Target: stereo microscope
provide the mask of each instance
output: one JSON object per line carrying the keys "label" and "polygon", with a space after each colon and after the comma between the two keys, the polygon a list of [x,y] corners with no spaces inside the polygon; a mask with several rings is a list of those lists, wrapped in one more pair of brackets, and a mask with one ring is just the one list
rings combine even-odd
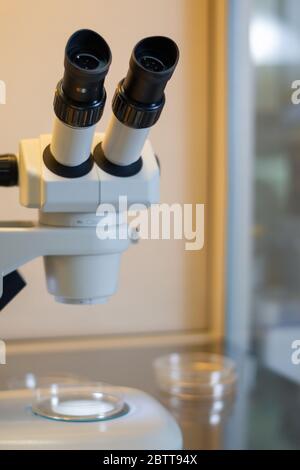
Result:
{"label": "stereo microscope", "polygon": [[[0,185],[10,186],[18,184],[21,206],[39,209],[39,221],[30,223],[0,223],[0,296],[3,289],[3,277],[13,273],[5,279],[4,301],[22,286],[22,282],[14,271],[20,266],[38,256],[43,256],[48,290],[59,302],[75,304],[91,304],[105,302],[116,290],[121,253],[130,245],[130,237],[110,237],[100,241],[95,230],[101,216],[97,210],[100,204],[110,204],[118,207],[119,196],[126,196],[128,204],[139,203],[149,205],[159,201],[159,165],[147,136],[150,128],[157,122],[165,102],[164,89],[176,66],[178,58],[178,48],[172,40],[166,37],[149,37],[139,42],[133,50],[127,75],[118,85],[112,103],[113,115],[105,135],[95,133],[95,127],[102,115],[106,99],[104,80],[111,62],[111,52],[105,40],[94,31],[80,30],[73,34],[66,45],[63,78],[57,85],[54,100],[55,121],[52,135],[42,135],[38,138],[21,140],[18,155],[3,155],[0,159]],[[116,222],[123,224],[121,216]]]}
{"label": "stereo microscope", "polygon": [[[131,56],[127,75],[118,85],[112,101],[113,115],[105,134],[96,133],[95,128],[102,115],[106,99],[104,80],[111,64],[111,51],[105,40],[94,31],[83,29],[74,33],[66,43],[63,79],[57,83],[54,100],[55,115],[53,133],[20,142],[18,155],[2,155],[0,159],[0,186],[18,186],[21,206],[39,209],[39,220],[31,222],[1,222],[0,227],[0,291],[2,309],[25,284],[16,270],[25,263],[39,256],[43,256],[48,290],[58,302],[73,304],[93,304],[105,302],[116,290],[121,254],[130,246],[130,236],[98,238],[96,229],[100,218],[107,215],[96,210],[104,204],[118,208],[119,197],[125,195],[129,204],[140,203],[148,206],[159,201],[159,188],[160,170],[158,161],[147,137],[150,129],[158,120],[165,103],[164,90],[175,69],[179,55],[177,45],[167,37],[157,36],[145,38],[136,45]],[[153,436],[152,441],[145,438],[145,426],[137,423],[135,445],[178,447],[181,443],[180,431],[165,410],[149,396],[129,389],[124,392],[130,425],[130,412],[142,406],[145,419],[150,422],[149,435]],[[53,412],[53,403],[58,400],[57,393],[47,405],[45,399],[36,414],[59,420],[68,417],[67,421],[79,421],[61,409]],[[36,427],[37,447],[48,446],[37,436],[51,433],[51,424],[46,419]],[[120,436],[124,436],[125,407],[115,420],[105,421],[114,431],[120,424]],[[129,232],[120,213],[107,227],[107,231],[119,229]],[[36,425],[35,415],[26,416],[28,428]],[[95,427],[96,448],[117,444],[98,443]],[[122,440],[117,443],[124,448],[133,444]],[[74,438],[77,430],[68,428]],[[0,430],[0,448],[4,447]],[[11,404],[13,411],[19,407]],[[110,390],[105,396],[112,397]],[[110,397],[107,402],[115,404]],[[89,391],[89,397],[96,395]],[[99,420],[104,419],[100,412]]]}

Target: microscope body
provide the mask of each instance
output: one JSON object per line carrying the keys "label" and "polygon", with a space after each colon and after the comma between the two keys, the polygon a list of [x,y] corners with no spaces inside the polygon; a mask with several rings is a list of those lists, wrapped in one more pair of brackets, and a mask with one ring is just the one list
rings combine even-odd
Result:
{"label": "microscope body", "polygon": [[[103,303],[116,291],[121,255],[129,246],[131,242],[127,224],[120,213],[119,197],[126,198],[128,207],[133,204],[141,204],[148,206],[159,201],[159,167],[151,145],[148,139],[144,144],[141,156],[143,164],[141,170],[132,176],[122,177],[107,173],[94,162],[90,171],[85,175],[78,177],[65,177],[56,174],[48,168],[44,161],[44,153],[52,141],[52,135],[43,135],[38,138],[21,140],[18,157],[20,204],[25,207],[39,209],[39,220],[34,223],[18,223],[0,227],[0,242],[1,246],[0,261],[2,277],[31,259],[43,255],[48,290],[59,302],[75,304],[88,304]],[[98,238],[97,227],[102,217],[106,217],[100,207],[106,212],[111,207],[119,217],[114,217],[112,226],[106,228],[106,238]],[[103,141],[104,135],[96,133],[93,138],[91,153]],[[114,223],[125,226],[115,227]]]}
{"label": "microscope body", "polygon": [[[0,285],[1,309],[8,302],[3,297],[3,278],[13,273],[20,266],[38,256],[43,256],[48,290],[58,302],[74,304],[88,304],[103,303],[116,291],[121,255],[129,247],[131,239],[130,227],[125,216],[132,205],[146,208],[159,201],[159,187],[160,171],[158,161],[147,138],[151,128],[158,120],[165,104],[164,90],[176,67],[179,55],[178,47],[171,39],[161,36],[145,38],[136,45],[132,53],[127,74],[118,84],[112,102],[112,115],[107,131],[103,134],[96,133],[96,126],[102,116],[106,100],[104,81],[111,63],[111,51],[105,40],[93,30],[83,29],[76,32],[69,38],[65,50],[63,78],[58,82],[55,90],[53,107],[55,116],[52,134],[20,141],[19,155],[4,155],[0,157],[0,186],[19,186],[20,202],[24,207],[38,209],[39,215],[37,222],[0,223]],[[6,292],[17,292],[13,280]],[[98,230],[106,224],[105,231]],[[119,202],[126,200],[126,207]]]}
{"label": "microscope body", "polygon": [[[56,87],[53,106],[55,115],[52,134],[21,141],[18,155],[0,155],[0,186],[18,186],[21,206],[38,210],[38,220],[30,222],[0,222],[0,310],[18,293],[25,283],[16,271],[18,267],[39,256],[43,256],[48,290],[58,302],[73,304],[96,304],[105,302],[116,290],[120,265],[121,255],[137,237],[128,221],[128,213],[137,212],[159,202],[160,167],[150,143],[147,139],[150,128],[157,122],[165,103],[164,90],[176,67],[179,55],[178,47],[171,39],[161,36],[145,38],[136,45],[132,53],[127,74],[119,83],[112,101],[112,118],[105,134],[95,133],[96,126],[102,115],[106,100],[104,81],[111,62],[111,52],[105,40],[94,31],[83,29],[74,33],[67,42],[64,61],[64,75]],[[8,411],[0,427],[0,448],[47,448],[51,447],[60,448],[131,449],[179,449],[182,445],[181,433],[173,418],[161,405],[149,396],[137,390],[97,384],[72,389],[52,383],[45,396],[42,388],[34,392],[39,397],[38,406],[31,392],[24,390],[3,392],[0,398],[0,407]],[[7,422],[14,435],[7,437]],[[125,397],[119,409],[120,396]],[[28,444],[28,428],[32,435]]]}

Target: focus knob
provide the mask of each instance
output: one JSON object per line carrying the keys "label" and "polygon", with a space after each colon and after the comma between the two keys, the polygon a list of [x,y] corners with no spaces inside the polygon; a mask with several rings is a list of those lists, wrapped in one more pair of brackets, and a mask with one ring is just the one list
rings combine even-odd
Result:
{"label": "focus knob", "polygon": [[5,186],[7,187],[12,186],[16,186],[18,183],[18,163],[17,158],[15,155],[11,154],[7,154],[3,155],[0,155],[0,186]]}

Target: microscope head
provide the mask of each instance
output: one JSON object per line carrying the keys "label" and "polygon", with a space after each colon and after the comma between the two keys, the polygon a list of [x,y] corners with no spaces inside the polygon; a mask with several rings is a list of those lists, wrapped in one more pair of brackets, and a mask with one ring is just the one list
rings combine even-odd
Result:
{"label": "microscope head", "polygon": [[[116,291],[121,255],[130,245],[130,235],[126,218],[119,206],[119,198],[125,196],[130,204],[143,204],[147,206],[159,202],[159,189],[160,171],[157,159],[147,138],[148,130],[157,122],[165,102],[164,90],[175,69],[179,54],[176,44],[169,38],[159,36],[142,39],[134,48],[130,61],[127,76],[119,83],[112,103],[113,115],[107,131],[103,134],[95,133],[95,128],[102,115],[106,99],[104,80],[111,63],[111,52],[105,40],[94,31],[83,29],[74,33],[67,42],[64,63],[64,74],[56,88],[54,102],[55,121],[52,134],[20,141],[19,157],[3,156],[3,169],[3,185],[18,184],[20,191],[20,203],[26,207],[39,209],[39,220],[29,226],[21,223],[0,228],[0,265],[2,276],[6,276],[19,266],[38,256],[43,256],[48,290],[60,303],[85,304],[103,303]],[[108,217],[109,221],[106,238],[99,237],[98,230],[99,222]],[[104,204],[113,209],[102,212],[98,209]],[[1,162],[0,158],[0,186],[1,182]]]}

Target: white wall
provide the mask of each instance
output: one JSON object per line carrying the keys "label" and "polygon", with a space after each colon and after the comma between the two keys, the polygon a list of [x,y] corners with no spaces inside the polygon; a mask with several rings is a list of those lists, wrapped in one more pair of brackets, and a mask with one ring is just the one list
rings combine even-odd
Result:
{"label": "white wall", "polygon": [[[65,43],[72,31],[85,27],[94,29],[106,38],[112,50],[113,62],[106,83],[108,98],[104,116],[98,126],[99,131],[105,128],[110,114],[110,104],[116,84],[127,73],[128,61],[134,44],[144,36],[156,34],[169,35],[178,42],[181,53],[179,66],[167,90],[167,104],[158,125],[151,133],[151,139],[162,162],[162,200],[166,202],[205,202],[205,176],[205,124],[200,122],[201,107],[205,101],[205,71],[203,67],[206,41],[204,10],[205,2],[201,0],[53,0],[49,1],[25,0],[0,0],[0,79],[7,83],[7,105],[0,105],[0,153],[16,152],[19,139],[36,136],[51,130],[53,115],[52,105],[54,89],[63,72],[63,56]],[[205,296],[204,254],[185,252],[182,242],[148,242],[132,249],[124,256],[118,294],[106,305],[87,307],[62,306],[58,304],[46,293],[42,260],[37,260],[27,265],[21,270],[29,285],[0,315],[0,338],[42,337],[71,335],[190,329],[206,326],[204,303]],[[0,219],[33,218],[36,212],[18,206],[18,190],[0,188]]]}

